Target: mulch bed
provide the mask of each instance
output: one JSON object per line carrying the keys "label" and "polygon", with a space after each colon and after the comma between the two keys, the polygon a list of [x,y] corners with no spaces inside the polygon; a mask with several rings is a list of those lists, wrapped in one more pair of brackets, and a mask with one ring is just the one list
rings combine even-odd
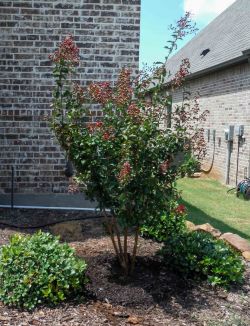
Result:
{"label": "mulch bed", "polygon": [[[245,282],[242,286],[233,287],[227,292],[221,289],[214,289],[204,283],[198,283],[191,280],[186,280],[164,267],[156,253],[161,245],[150,240],[140,239],[139,249],[136,269],[133,278],[126,279],[120,275],[118,265],[114,255],[111,241],[105,234],[102,227],[102,218],[78,220],[90,214],[83,212],[28,210],[15,210],[14,215],[5,209],[0,209],[0,245],[7,243],[10,235],[17,232],[26,233],[31,233],[38,230],[34,227],[39,227],[43,230],[58,233],[61,229],[47,224],[72,220],[71,224],[76,226],[78,230],[80,225],[81,237],[72,238],[72,233],[67,240],[67,234],[63,233],[63,240],[67,241],[75,248],[78,255],[86,260],[88,264],[87,276],[90,280],[86,288],[85,298],[69,301],[56,307],[40,307],[32,312],[23,311],[13,308],[9,308],[0,303],[0,325],[21,326],[32,325],[71,326],[88,325],[93,326],[108,325],[121,326],[125,325],[166,326],[192,325],[211,326],[250,325],[250,266],[247,267]],[[25,225],[26,229],[17,228]],[[15,225],[16,227],[7,226],[7,224]]]}

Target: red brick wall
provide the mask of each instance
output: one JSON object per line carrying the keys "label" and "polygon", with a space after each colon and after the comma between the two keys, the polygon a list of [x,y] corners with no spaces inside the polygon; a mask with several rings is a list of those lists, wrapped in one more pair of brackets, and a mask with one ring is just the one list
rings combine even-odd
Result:
{"label": "red brick wall", "polygon": [[139,54],[140,11],[140,0],[95,0],[53,1],[34,0],[22,1],[0,1],[0,192],[10,192],[11,165],[15,167],[15,192],[35,192],[64,191],[67,181],[63,173],[65,162],[64,155],[53,138],[47,122],[44,119],[44,115],[49,114],[53,81],[51,77],[51,64],[48,59],[48,54],[52,52],[65,35],[72,33],[80,49],[81,63],[78,73],[82,86],[93,80],[115,80],[119,70],[123,66],[131,67],[136,72],[138,68]]}

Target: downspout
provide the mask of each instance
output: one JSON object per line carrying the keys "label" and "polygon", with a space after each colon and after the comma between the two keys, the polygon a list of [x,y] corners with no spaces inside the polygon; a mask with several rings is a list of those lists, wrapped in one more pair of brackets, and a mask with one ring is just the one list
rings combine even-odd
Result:
{"label": "downspout", "polygon": [[11,169],[11,209],[13,213],[14,205],[14,166],[12,166]]}
{"label": "downspout", "polygon": [[233,140],[234,132],[234,127],[235,126],[231,125],[225,131],[225,140],[227,143],[227,152],[226,167],[226,171],[225,182],[227,186],[230,182],[230,177],[229,179],[230,172],[231,156]]}
{"label": "downspout", "polygon": [[235,184],[237,188],[238,183],[238,179],[239,163],[239,159],[240,143],[240,136],[238,134],[237,154],[236,165],[236,169]]}

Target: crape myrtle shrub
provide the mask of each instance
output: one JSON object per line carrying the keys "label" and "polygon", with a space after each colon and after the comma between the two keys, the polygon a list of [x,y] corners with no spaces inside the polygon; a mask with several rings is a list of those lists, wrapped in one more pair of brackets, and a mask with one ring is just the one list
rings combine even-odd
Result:
{"label": "crape myrtle shrub", "polygon": [[[200,113],[197,99],[187,105],[187,101],[177,108],[172,116],[173,128],[161,128],[161,123],[167,119],[166,108],[171,100],[164,90],[165,80],[171,78],[163,63],[154,68],[150,73],[144,72],[132,79],[130,70],[123,68],[114,87],[108,82],[91,83],[88,87],[83,88],[72,80],[75,65],[79,62],[79,51],[71,36],[68,36],[50,57],[54,64],[54,75],[56,83],[53,99],[53,105],[51,125],[59,142],[76,168],[77,174],[76,178],[79,186],[90,199],[98,200],[100,210],[107,216],[106,226],[121,266],[126,274],[132,271],[134,267],[140,228],[148,219],[158,221],[164,212],[169,210],[169,202],[176,194],[174,182],[180,175],[180,163],[176,163],[179,154],[193,150],[200,152],[204,144],[203,134],[198,125],[205,115]],[[169,53],[175,48],[177,41],[195,30],[188,14],[179,20],[176,27],[171,27],[174,39],[170,42]],[[186,58],[169,82],[172,88],[181,87],[185,77],[189,72],[189,62]],[[100,104],[103,115],[99,120],[94,122],[88,120],[93,104]],[[128,253],[128,231],[131,227],[134,232],[134,245],[131,253]],[[108,215],[106,209],[111,209]]]}
{"label": "crape myrtle shrub", "polygon": [[159,254],[161,255],[165,264],[171,269],[179,272],[183,275],[188,277],[205,279],[210,284],[214,286],[218,285],[220,286],[227,287],[232,283],[240,282],[243,280],[244,264],[240,255],[222,240],[216,239],[210,234],[200,231],[196,231],[194,232],[187,232],[167,238]]}
{"label": "crape myrtle shrub", "polygon": [[61,244],[58,238],[46,233],[40,231],[33,235],[23,235],[17,234],[11,237],[10,244],[2,246],[0,250],[0,300],[7,304],[32,309],[40,304],[55,304],[61,302],[71,295],[74,295],[83,291],[84,285],[86,282],[85,271],[87,266],[85,262],[74,256],[74,249],[70,248],[67,244]]}

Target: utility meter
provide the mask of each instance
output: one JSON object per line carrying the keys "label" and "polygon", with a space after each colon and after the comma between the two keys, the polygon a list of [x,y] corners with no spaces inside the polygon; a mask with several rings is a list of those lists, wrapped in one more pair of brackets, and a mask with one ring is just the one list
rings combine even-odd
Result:
{"label": "utility meter", "polygon": [[229,129],[224,129],[224,135],[225,141],[229,141]]}
{"label": "utility meter", "polygon": [[230,125],[232,126],[229,126],[229,128],[224,130],[225,136],[225,141],[230,142],[228,141],[233,141],[234,130],[234,126]]}
{"label": "utility meter", "polygon": [[238,127],[237,125],[235,132],[237,136],[242,137],[243,137],[244,133],[244,125],[239,125]]}

